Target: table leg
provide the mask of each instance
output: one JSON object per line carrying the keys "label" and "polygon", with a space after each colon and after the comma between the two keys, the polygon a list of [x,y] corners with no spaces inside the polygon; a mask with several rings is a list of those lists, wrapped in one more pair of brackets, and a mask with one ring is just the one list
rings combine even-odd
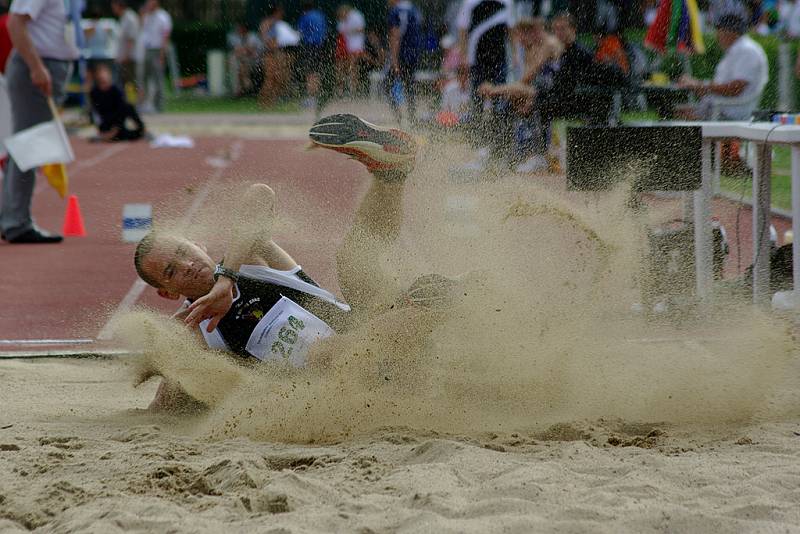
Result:
{"label": "table leg", "polygon": [[721,189],[721,152],[722,142],[717,140],[714,144],[715,148],[714,154],[713,177],[713,193],[718,194]]}
{"label": "table leg", "polygon": [[791,187],[792,209],[792,221],[793,241],[792,245],[793,259],[793,290],[794,292],[793,299],[795,310],[800,302],[800,258],[800,226],[800,145],[791,145]]}
{"label": "table leg", "polygon": [[771,210],[771,145],[760,143],[756,145],[756,154],[753,173],[753,302],[757,304],[768,304],[770,297],[769,291],[770,273],[769,269],[770,259],[770,249],[769,230]]}
{"label": "table leg", "polygon": [[694,192],[693,206],[696,288],[698,298],[705,299],[709,296],[713,278],[712,266],[713,260],[713,241],[711,221],[711,206],[713,173],[711,161],[714,142],[710,140],[702,140],[702,180],[700,190]]}

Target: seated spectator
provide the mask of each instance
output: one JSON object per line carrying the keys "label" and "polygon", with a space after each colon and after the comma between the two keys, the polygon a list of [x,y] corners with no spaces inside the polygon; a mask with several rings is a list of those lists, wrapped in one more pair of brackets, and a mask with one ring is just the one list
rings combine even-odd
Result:
{"label": "seated spectator", "polygon": [[253,89],[252,76],[252,70],[257,66],[262,47],[261,41],[256,33],[248,30],[246,24],[240,22],[236,27],[227,37],[228,46],[230,50],[229,63],[231,73],[232,89],[235,96],[239,97],[251,93]]}
{"label": "seated spectator", "polygon": [[701,99],[696,105],[678,110],[682,117],[691,120],[748,120],[759,104],[765,86],[768,80],[768,63],[766,55],[762,47],[747,35],[747,22],[737,15],[725,15],[716,20],[717,40],[725,52],[722,58],[716,67],[713,80],[698,80],[685,76],[680,80],[679,85],[692,91]]}
{"label": "seated spectator", "polygon": [[[106,64],[100,64],[95,67],[93,75],[94,81],[90,94],[93,115],[100,135],[95,140],[108,142],[137,140],[145,136],[145,126],[135,109],[125,98],[122,92],[112,81],[112,72]],[[130,129],[127,124],[130,119],[135,128]]]}
{"label": "seated spectator", "polygon": [[615,66],[596,62],[591,52],[576,41],[577,33],[575,18],[570,14],[563,11],[552,20],[553,32],[564,48],[560,57],[540,71],[533,82],[528,84],[514,84],[501,86],[483,85],[479,88],[479,94],[485,98],[501,97],[509,101],[511,117],[494,117],[492,132],[489,138],[493,144],[490,153],[509,158],[513,142],[514,117],[535,118],[539,120],[539,137],[530,144],[543,151],[548,143],[550,124],[554,118],[576,118],[596,111],[599,102],[593,97],[582,94],[579,89],[598,88],[602,91],[624,85],[625,75]]}
{"label": "seated spectator", "polygon": [[523,48],[525,69],[519,82],[505,85],[493,85],[485,82],[479,89],[479,93],[485,98],[502,97],[508,99],[514,99],[519,95],[529,95],[544,67],[556,63],[562,55],[564,47],[555,37],[546,31],[543,18],[535,19],[521,19],[517,24],[515,30],[518,39]]}

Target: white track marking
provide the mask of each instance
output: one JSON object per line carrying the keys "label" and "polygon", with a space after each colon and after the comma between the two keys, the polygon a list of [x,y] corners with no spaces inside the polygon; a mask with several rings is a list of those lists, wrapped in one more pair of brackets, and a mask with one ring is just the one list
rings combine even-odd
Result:
{"label": "white track marking", "polygon": [[67,345],[86,344],[90,344],[94,342],[94,339],[0,339],[0,345],[11,345],[15,346],[26,345]]}
{"label": "white track marking", "polygon": [[[107,148],[92,158],[79,161],[68,168],[68,172],[79,171],[83,169],[89,168],[113,156],[126,148],[123,144],[118,144]],[[33,195],[41,193],[49,185],[46,179],[40,180],[39,181]]]}
{"label": "white track marking", "polygon": [[[144,290],[148,285],[137,277],[127,293],[103,327],[97,337],[98,340],[109,340],[113,338],[112,325],[117,318],[129,311],[139,298]],[[208,196],[211,190],[211,186],[225,173],[225,167],[216,167],[207,181],[180,221],[183,226],[191,219],[200,208]],[[241,140],[236,140],[231,144],[229,153],[232,162],[237,160],[241,154],[243,144]]]}
{"label": "white track marking", "polygon": [[0,360],[9,359],[25,359],[48,358],[74,358],[103,357],[107,358],[114,357],[135,355],[136,353],[125,350],[107,350],[68,350],[46,351],[0,351]]}

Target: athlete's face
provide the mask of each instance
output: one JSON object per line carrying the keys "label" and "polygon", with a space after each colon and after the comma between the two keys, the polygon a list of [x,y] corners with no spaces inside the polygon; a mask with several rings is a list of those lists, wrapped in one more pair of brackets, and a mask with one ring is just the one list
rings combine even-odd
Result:
{"label": "athlete's face", "polygon": [[183,296],[194,299],[203,296],[209,292],[214,285],[213,274],[215,263],[208,255],[204,249],[192,242],[182,238],[174,237],[159,237],[155,242],[151,251],[142,258],[142,267],[150,276],[160,284],[159,294],[169,298]]}

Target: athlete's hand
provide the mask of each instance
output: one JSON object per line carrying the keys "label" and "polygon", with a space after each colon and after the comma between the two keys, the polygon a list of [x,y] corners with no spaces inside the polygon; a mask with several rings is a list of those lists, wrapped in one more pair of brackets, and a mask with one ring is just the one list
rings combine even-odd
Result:
{"label": "athlete's hand", "polygon": [[190,313],[189,306],[188,302],[181,305],[171,317],[173,319],[184,321]]}
{"label": "athlete's hand", "polygon": [[189,312],[188,316],[184,320],[186,324],[193,327],[197,326],[206,319],[210,319],[209,323],[206,330],[210,333],[215,329],[221,320],[230,309],[233,302],[233,282],[230,278],[220,277],[207,295],[203,296],[192,303],[188,308]]}

